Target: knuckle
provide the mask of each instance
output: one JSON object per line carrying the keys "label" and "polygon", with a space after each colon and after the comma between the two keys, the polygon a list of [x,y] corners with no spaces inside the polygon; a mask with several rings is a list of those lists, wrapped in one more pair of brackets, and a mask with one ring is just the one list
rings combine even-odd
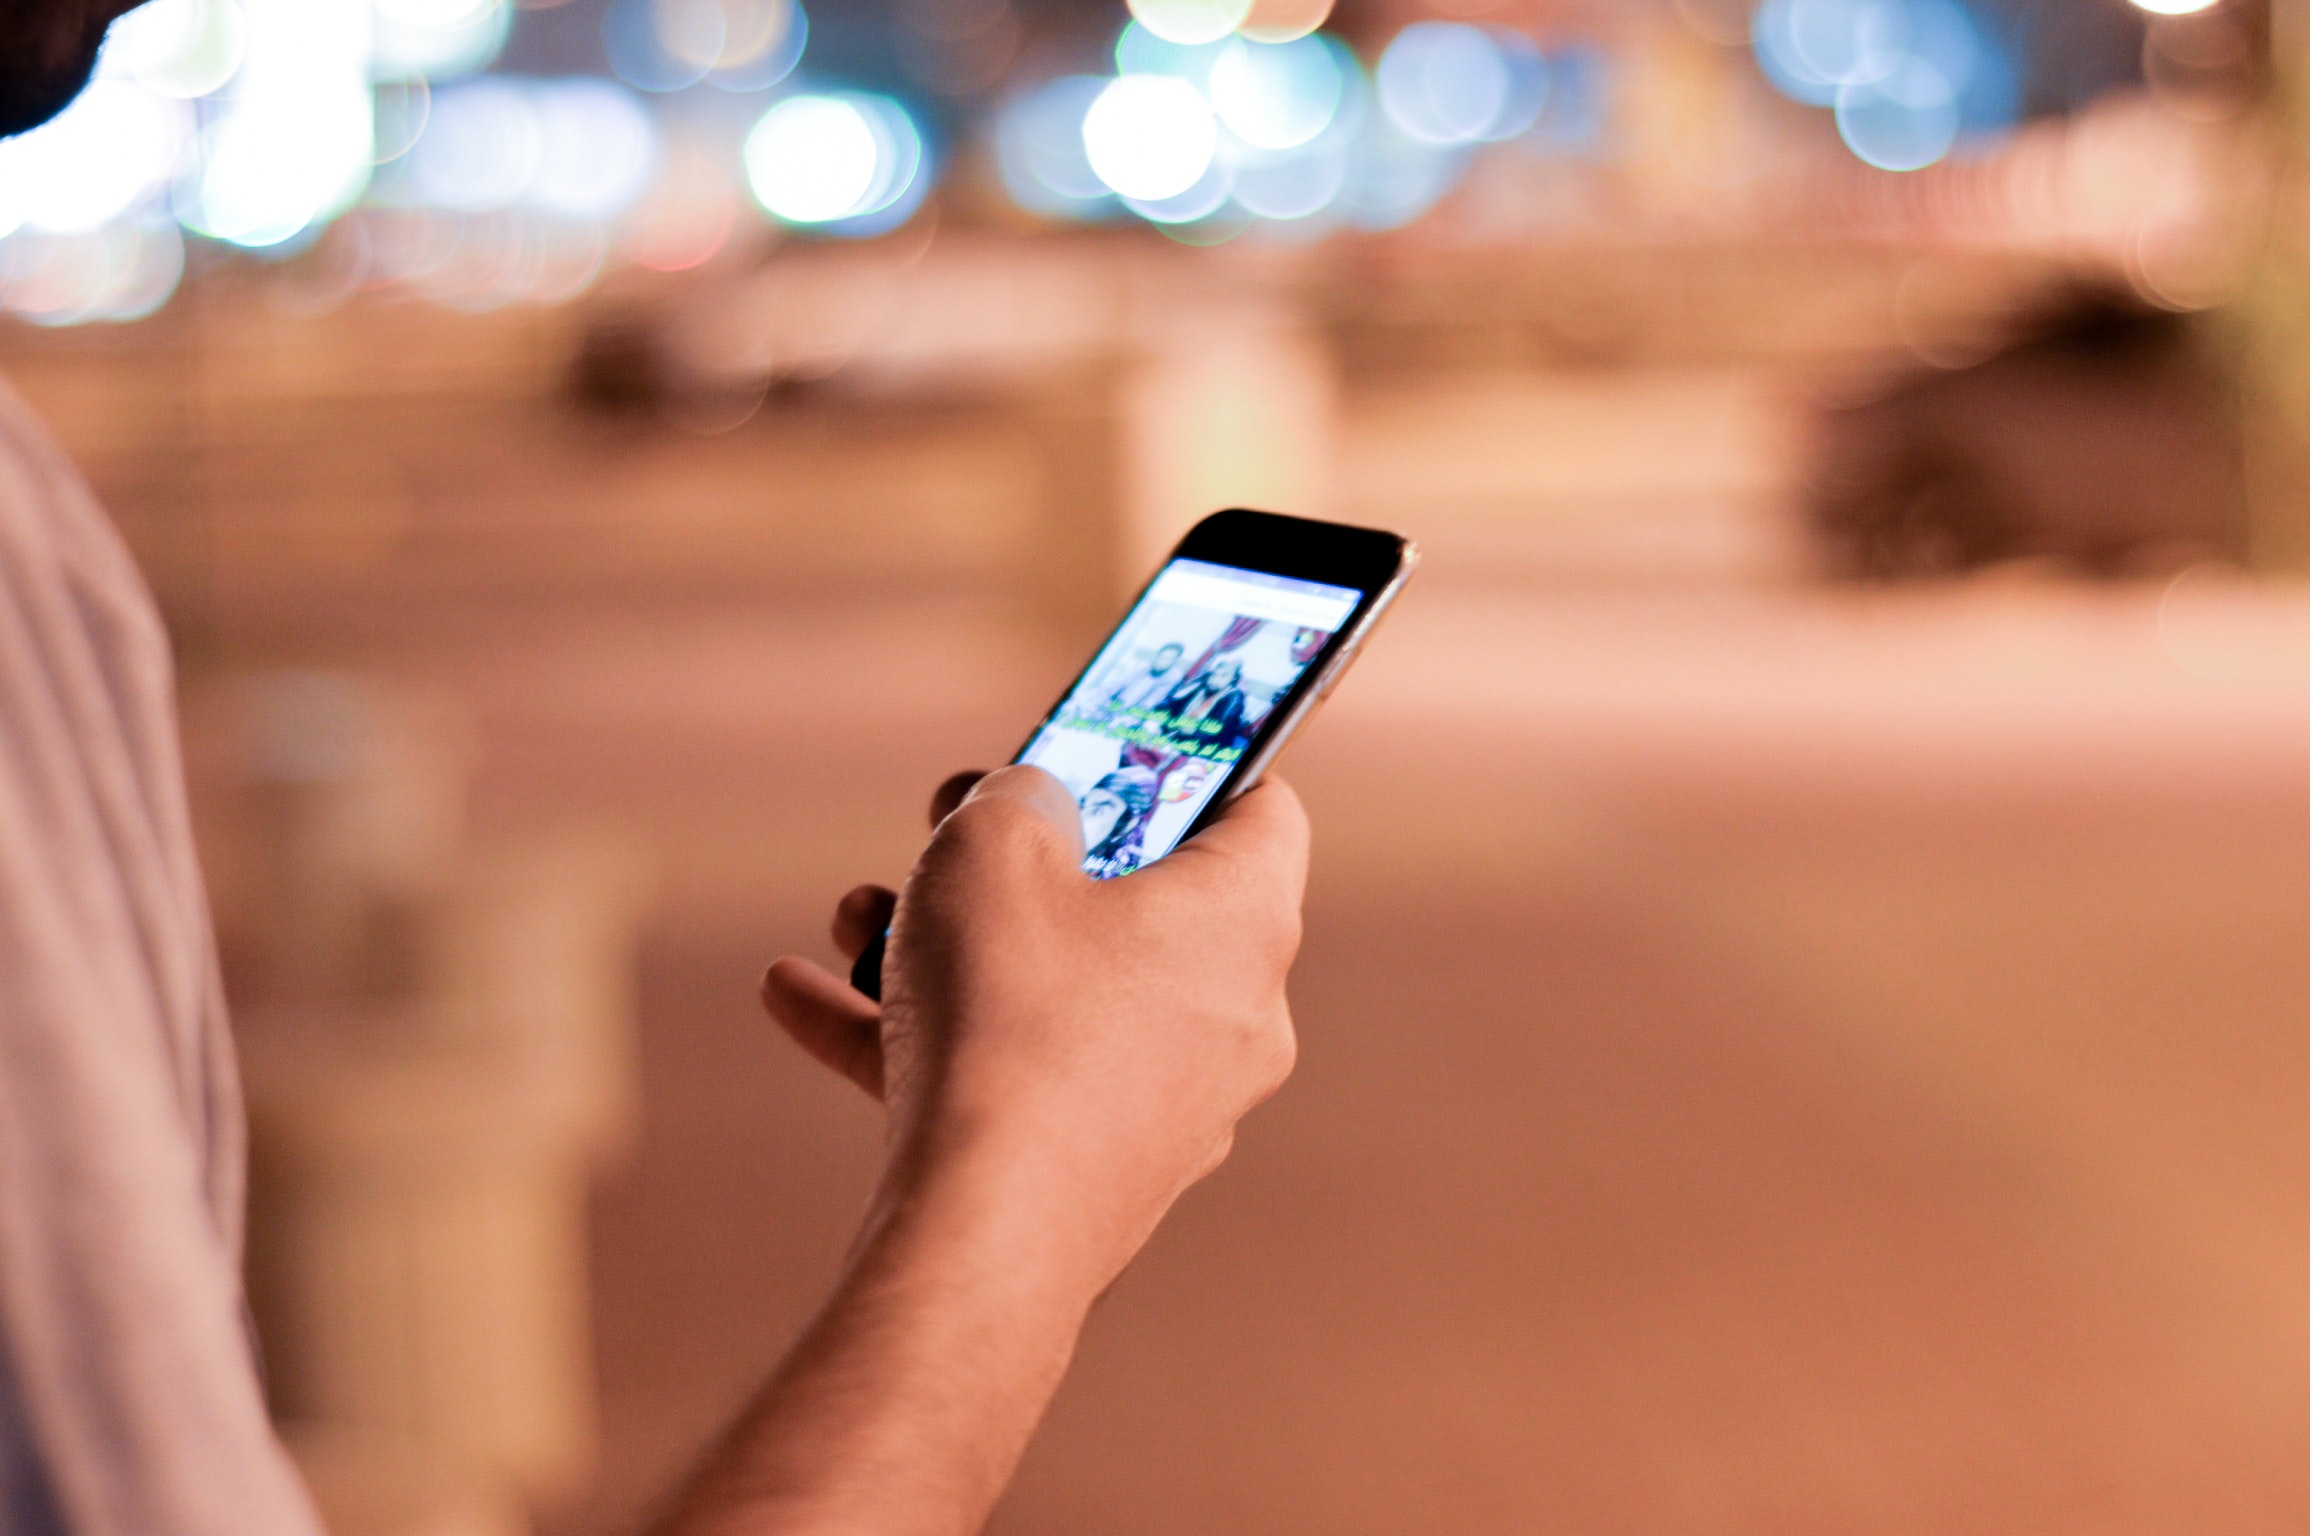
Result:
{"label": "knuckle", "polygon": [[1304,937],[1304,917],[1298,902],[1288,902],[1274,914],[1266,936],[1271,950],[1287,966],[1296,956]]}
{"label": "knuckle", "polygon": [[1260,1064],[1260,1080],[1263,1098],[1280,1089],[1293,1073],[1297,1062],[1298,1048],[1295,1032],[1287,1015],[1280,1018],[1266,1032],[1263,1058]]}
{"label": "knuckle", "polygon": [[1289,1078],[1297,1062],[1297,1043],[1287,1007],[1279,1003],[1239,1018],[1233,1043],[1234,1068],[1247,1095],[1247,1104],[1255,1104],[1268,1098]]}
{"label": "knuckle", "polygon": [[971,801],[960,808],[942,824],[938,840],[965,857],[977,859],[1044,853],[1055,839],[1054,828],[1033,809],[1010,800],[991,797]]}

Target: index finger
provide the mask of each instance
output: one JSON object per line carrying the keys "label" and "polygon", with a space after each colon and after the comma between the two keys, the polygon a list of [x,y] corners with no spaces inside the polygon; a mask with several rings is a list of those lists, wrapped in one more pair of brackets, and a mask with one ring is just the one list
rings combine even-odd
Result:
{"label": "index finger", "polygon": [[933,795],[930,810],[930,821],[933,829],[957,808],[981,779],[986,776],[986,770],[964,770],[951,775],[940,784]]}

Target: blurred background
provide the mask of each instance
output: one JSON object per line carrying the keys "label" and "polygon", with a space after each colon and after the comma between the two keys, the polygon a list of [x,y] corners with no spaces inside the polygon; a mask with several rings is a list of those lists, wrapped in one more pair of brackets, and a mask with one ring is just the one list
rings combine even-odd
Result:
{"label": "blurred background", "polygon": [[834,0],[829,0],[154,0],[114,29],[97,84],[61,119],[0,151],[0,369],[66,441],[138,551],[178,643],[188,759],[256,1132],[251,1281],[276,1411],[342,1536],[605,1536],[630,1529],[763,1373],[831,1277],[878,1160],[879,1115],[773,1035],[751,994],[773,954],[816,953],[838,892],[905,873],[937,778],[1007,757],[1171,538],[1215,506],[1249,504],[1399,527],[1428,558],[1385,636],[1289,758],[1319,832],[1297,1003],[1303,1066],[1109,1298],[995,1528],[1000,1533],[2298,1531],[2310,1512],[2310,1014],[2310,278],[2300,0]]}

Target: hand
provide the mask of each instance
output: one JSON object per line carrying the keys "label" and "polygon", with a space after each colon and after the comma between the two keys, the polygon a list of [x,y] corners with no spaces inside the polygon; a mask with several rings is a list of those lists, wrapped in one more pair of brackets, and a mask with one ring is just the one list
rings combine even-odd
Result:
{"label": "hand", "polygon": [[838,946],[853,957],[885,920],[893,922],[881,1008],[817,965],[788,957],[772,966],[762,990],[767,1009],[812,1054],[887,1102],[891,1153],[883,1200],[904,1202],[962,1176],[983,1196],[1018,1197],[1051,1217],[1093,1283],[1102,1287],[1127,1262],[1180,1192],[1225,1159],[1238,1119],[1289,1075],[1295,1047],[1283,985],[1297,947],[1307,839],[1305,818],[1290,788],[1273,779],[1236,799],[1212,825],[1154,866],[1105,883],[1082,874],[1079,812],[1058,781],[1033,767],[949,780],[933,803],[934,835],[901,895],[865,886],[843,898],[833,924]]}
{"label": "hand", "polygon": [[836,940],[854,957],[887,916],[893,920],[880,1008],[830,973],[801,960],[779,960],[763,982],[767,1007],[805,1048],[886,1101],[890,1151],[882,1182],[832,1294],[657,1528],[665,1536],[876,1531],[891,1536],[964,1536],[981,1528],[1066,1368],[1086,1313],[1182,1190],[1226,1156],[1238,1118],[1282,1083],[1295,1051],[1283,985],[1297,946],[1307,829],[1295,796],[1274,782],[1241,796],[1213,825],[1154,866],[1103,884],[1084,875],[1078,809],[1056,780],[1033,767],[950,781],[934,805],[935,834],[901,894],[861,887],[836,912]]}

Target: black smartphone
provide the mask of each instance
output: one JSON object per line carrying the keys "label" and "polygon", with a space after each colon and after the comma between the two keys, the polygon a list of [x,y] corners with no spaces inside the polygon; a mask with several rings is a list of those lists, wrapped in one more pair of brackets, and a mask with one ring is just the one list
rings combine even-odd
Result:
{"label": "black smartphone", "polygon": [[[1086,872],[1099,879],[1121,877],[1164,856],[1214,818],[1229,799],[1252,786],[1295,731],[1333,688],[1417,564],[1416,546],[1392,532],[1236,508],[1211,515],[1189,531],[1012,761],[1041,767],[1063,782],[1081,807]],[[851,980],[863,993],[879,999],[883,939],[879,935],[856,960]]]}

